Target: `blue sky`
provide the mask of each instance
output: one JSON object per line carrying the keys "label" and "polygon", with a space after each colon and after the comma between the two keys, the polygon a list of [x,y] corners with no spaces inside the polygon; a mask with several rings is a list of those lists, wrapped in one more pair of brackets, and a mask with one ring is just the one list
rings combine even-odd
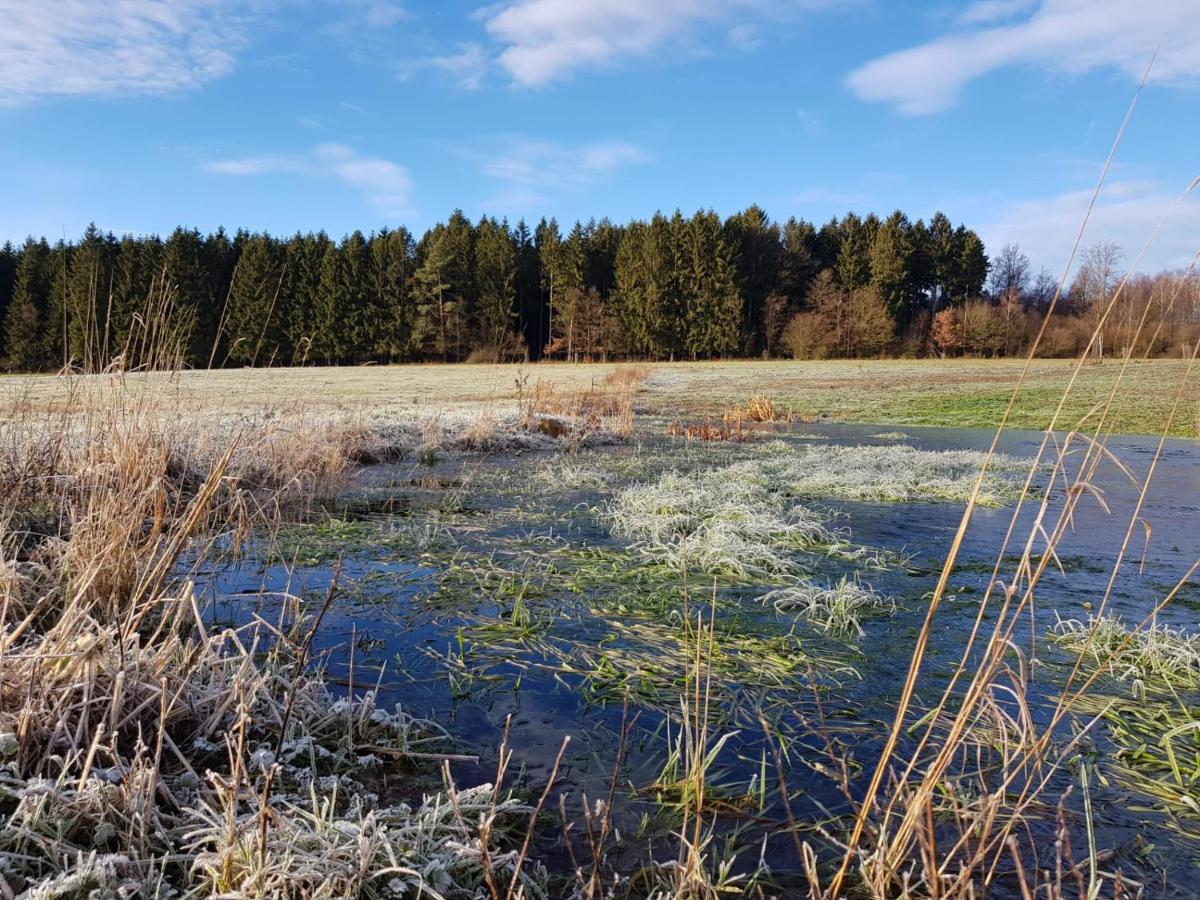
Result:
{"label": "blue sky", "polygon": [[[31,233],[75,237],[91,221],[119,233],[164,232],[179,224],[288,232],[323,228],[333,234],[403,223],[418,231],[456,209],[519,218],[608,216],[618,220],[676,208],[712,207],[725,215],[756,201],[778,220],[794,214],[820,222],[849,209],[927,217],[937,209],[980,230],[991,249],[1018,240],[1037,264],[1060,270],[1111,142],[1148,60],[1158,47],[1158,57],[1084,242],[1117,240],[1131,263],[1175,199],[1200,172],[1200,27],[1195,0],[987,0],[962,4],[841,0],[362,0],[295,2],[290,0],[0,0],[0,241]],[[1189,197],[1173,214],[1140,268],[1185,265],[1200,244],[1200,198]]]}

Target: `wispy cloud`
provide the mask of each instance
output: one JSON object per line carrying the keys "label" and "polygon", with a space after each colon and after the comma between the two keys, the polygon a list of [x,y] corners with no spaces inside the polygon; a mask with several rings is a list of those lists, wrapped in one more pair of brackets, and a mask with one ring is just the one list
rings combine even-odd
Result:
{"label": "wispy cloud", "polygon": [[500,208],[513,212],[537,212],[551,207],[562,194],[581,192],[612,180],[628,167],[649,163],[654,157],[639,145],[621,140],[606,140],[587,143],[570,144],[518,136],[503,136],[492,140],[480,142],[481,148],[458,152],[466,159],[476,164],[481,174],[496,183],[498,189],[484,204],[489,208]]}
{"label": "wispy cloud", "polygon": [[[978,229],[989,248],[998,248],[1007,243],[1019,243],[1039,266],[1044,265],[1057,275],[1067,260],[1078,229],[1085,216],[1092,193],[1091,189],[1080,189],[1046,197],[1014,200],[1000,209],[995,218]],[[1105,188],[1089,220],[1084,239],[1085,246],[1102,241],[1113,241],[1122,247],[1127,261],[1131,264],[1168,213],[1186,185],[1171,187],[1153,179],[1131,179],[1111,182]],[[1188,196],[1178,205],[1147,252],[1139,269],[1144,272],[1186,266],[1200,247],[1200,198]]]}
{"label": "wispy cloud", "polygon": [[0,104],[16,105],[51,96],[109,96],[133,94],[163,94],[192,89],[234,71],[236,53],[246,45],[246,23],[263,8],[260,0],[120,0],[111,3],[92,0],[5,0],[0,3]]}
{"label": "wispy cloud", "polygon": [[481,85],[489,64],[484,48],[479,43],[470,42],[460,44],[456,52],[446,54],[417,57],[402,62],[399,66],[400,77],[406,80],[423,71],[433,71],[447,75],[463,88],[470,90],[478,89]]}
{"label": "wispy cloud", "polygon": [[324,143],[303,154],[277,154],[257,155],[211,161],[204,166],[209,173],[232,176],[257,176],[280,173],[311,177],[332,178],[356,190],[378,212],[387,216],[400,217],[411,214],[413,182],[410,173],[405,167],[386,159],[364,156],[344,144]]}
{"label": "wispy cloud", "polygon": [[956,20],[959,25],[976,25],[989,24],[1005,20],[1027,12],[1037,4],[1037,0],[976,0],[959,13]]}
{"label": "wispy cloud", "polygon": [[[994,70],[1018,64],[1074,74],[1111,66],[1139,78],[1156,48],[1162,47],[1151,77],[1161,82],[1178,83],[1200,81],[1200,20],[1194,0],[1042,0],[1031,14],[1014,23],[985,27],[969,27],[912,48],[885,55],[852,72],[847,79],[848,87],[863,100],[893,103],[902,113],[915,115],[935,113],[953,106],[968,83]],[[992,23],[1020,12],[1012,3],[995,0],[970,6],[965,14],[968,27]]]}
{"label": "wispy cloud", "polygon": [[807,9],[829,5],[830,0],[636,0],[511,0],[483,9],[481,13],[488,35],[502,47],[498,61],[517,85],[537,88],[581,70],[608,67],[632,58],[646,57],[704,25],[729,26],[726,34],[733,43],[743,45],[757,36],[751,20],[790,17]]}

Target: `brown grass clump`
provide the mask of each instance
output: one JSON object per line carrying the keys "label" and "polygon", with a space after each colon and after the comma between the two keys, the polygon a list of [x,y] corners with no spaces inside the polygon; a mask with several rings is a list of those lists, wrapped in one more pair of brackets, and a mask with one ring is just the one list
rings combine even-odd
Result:
{"label": "brown grass clump", "polygon": [[410,806],[381,804],[371,790],[371,773],[383,766],[413,766],[441,756],[446,737],[438,726],[376,705],[372,691],[336,697],[312,664],[311,641],[336,593],[337,577],[319,611],[284,594],[278,622],[253,619],[240,628],[209,629],[189,577],[235,547],[247,529],[272,529],[280,510],[338,486],[348,467],[380,437],[351,417],[311,422],[300,412],[233,426],[167,413],[116,377],[109,383],[87,382],[52,416],[28,403],[0,422],[0,817],[0,896],[155,896],[171,894],[258,896],[381,896],[394,878],[391,895],[432,895],[432,878],[441,896],[475,896],[486,878],[518,877],[513,856],[492,848],[477,826],[524,810],[488,786]]}
{"label": "brown grass clump", "polygon": [[613,386],[638,387],[654,372],[653,366],[643,363],[623,363],[618,365],[604,377],[604,384]]}
{"label": "brown grass clump", "polygon": [[553,437],[570,437],[579,443],[590,434],[605,431],[621,439],[627,439],[632,433],[634,419],[633,398],[640,380],[620,379],[613,382],[594,383],[586,389],[562,390],[552,382],[538,379],[529,395],[525,394],[523,384],[519,401],[522,422],[527,429],[540,431]]}
{"label": "brown grass clump", "polygon": [[786,414],[777,408],[773,400],[768,396],[756,394],[747,401],[745,408],[745,416],[749,421],[758,423],[781,422],[788,422],[792,421],[790,414]]}

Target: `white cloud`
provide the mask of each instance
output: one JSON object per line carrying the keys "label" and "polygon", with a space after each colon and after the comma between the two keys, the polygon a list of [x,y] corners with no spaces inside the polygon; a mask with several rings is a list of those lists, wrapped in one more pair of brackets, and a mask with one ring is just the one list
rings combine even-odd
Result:
{"label": "white cloud", "polygon": [[489,63],[483,48],[480,44],[471,42],[459,45],[458,52],[448,54],[419,57],[400,63],[400,74],[403,79],[409,78],[421,71],[426,70],[440,72],[449,76],[465,89],[474,90],[480,87]]}
{"label": "white cloud", "polygon": [[230,73],[235,65],[234,53],[245,45],[245,23],[259,9],[259,0],[5,0],[0,0],[0,105],[15,105],[50,96],[109,96],[125,94],[164,94],[193,88]]}
{"label": "white cloud", "polygon": [[510,136],[484,143],[485,150],[459,151],[462,156],[476,164],[483,175],[497,183],[498,190],[481,205],[488,209],[503,209],[510,212],[527,212],[542,211],[554,205],[556,199],[567,193],[583,191],[610,180],[627,167],[651,162],[652,156],[642,148],[626,141],[610,140],[578,144],[567,144],[550,141]]}
{"label": "white cloud", "polygon": [[627,59],[645,57],[703,25],[732,25],[727,36],[736,43],[752,34],[751,17],[783,18],[804,9],[827,5],[828,0],[508,0],[497,6],[485,7],[481,14],[489,35],[503,47],[498,60],[518,86],[539,87],[572,74],[577,70],[610,66]]}
{"label": "white cloud", "polygon": [[648,162],[651,156],[636,145],[622,141],[606,141],[575,145],[521,138],[509,140],[500,152],[482,159],[480,169],[486,176],[506,183],[509,187],[533,195],[543,191],[558,191],[586,187],[628,165]]}
{"label": "white cloud", "polygon": [[[1012,24],[959,31],[918,46],[886,55],[851,72],[846,82],[860,99],[892,103],[903,113],[917,115],[938,112],[954,105],[967,83],[996,69],[1015,65],[1034,66],[1074,75],[1100,68],[1115,67],[1139,79],[1156,48],[1161,48],[1151,79],[1166,83],[1194,83],[1200,80],[1200,21],[1195,0],[1042,0],[1031,16]],[[1018,11],[1011,3],[995,0],[968,8],[966,23],[977,25],[1007,17]]]}
{"label": "white cloud", "polygon": [[[1032,198],[1015,201],[1002,208],[992,221],[978,229],[990,251],[994,252],[1007,243],[1019,243],[1037,266],[1045,266],[1057,276],[1067,260],[1092,194],[1090,188],[1043,198]],[[1186,185],[1171,187],[1154,180],[1127,180],[1111,182],[1104,187],[1084,234],[1083,247],[1102,241],[1113,241],[1122,247],[1127,265],[1131,265]],[[1200,197],[1188,195],[1175,210],[1148,249],[1138,269],[1142,272],[1186,266],[1200,247]]]}
{"label": "white cloud", "polygon": [[411,200],[413,185],[411,175],[405,167],[386,159],[362,156],[347,145],[324,142],[305,154],[270,154],[218,160],[207,163],[204,170],[214,174],[234,176],[254,176],[277,173],[333,178],[358,191],[369,204],[382,214],[393,217],[401,217],[412,213]]}
{"label": "white cloud", "polygon": [[956,21],[961,25],[974,25],[987,24],[1011,18],[1027,11],[1036,5],[1037,0],[978,0],[965,8],[957,17]]}

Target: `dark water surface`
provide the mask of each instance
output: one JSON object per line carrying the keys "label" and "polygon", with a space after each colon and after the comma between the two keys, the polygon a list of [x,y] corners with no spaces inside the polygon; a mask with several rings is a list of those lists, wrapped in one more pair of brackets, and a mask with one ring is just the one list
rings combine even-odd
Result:
{"label": "dark water surface", "polygon": [[[678,728],[684,578],[645,561],[625,540],[612,536],[601,510],[617,490],[673,469],[689,471],[755,457],[755,445],[693,445],[655,441],[561,457],[536,454],[446,459],[432,465],[382,465],[363,470],[341,500],[236,564],[204,576],[207,614],[214,622],[244,623],[256,614],[270,621],[295,614],[276,591],[301,596],[311,616],[329,587],[337,554],[344,554],[338,595],[313,642],[332,680],[343,690],[378,686],[381,702],[439,722],[451,734],[450,752],[479,755],[479,762],[454,764],[459,786],[491,781],[506,720],[514,762],[509,778],[517,788],[540,790],[564,737],[572,737],[558,781],[569,816],[578,818],[581,802],[608,796],[619,746],[624,747],[614,797],[623,843],[610,859],[619,871],[634,872],[651,855],[671,859],[678,820],[666,765]],[[804,560],[818,582],[855,574],[897,602],[896,612],[864,618],[862,635],[834,636],[758,600],[776,585],[718,583],[717,620],[724,660],[713,676],[713,733],[729,736],[709,774],[719,855],[736,852],[741,870],[769,867],[768,894],[799,895],[802,883],[771,754],[776,739],[787,746],[786,782],[794,817],[840,831],[848,804],[827,772],[827,738],[851,761],[852,791],[860,792],[884,738],[937,575],[961,516],[962,503],[869,503],[813,498],[860,545],[891,554],[888,568],[860,572],[857,563],[810,554]],[[1047,639],[1057,617],[1083,620],[1100,601],[1139,492],[1114,462],[1104,462],[1057,554],[1065,572],[1046,571],[1030,622],[1017,634],[1031,670],[1032,713],[1042,720],[1073,657]],[[1109,606],[1128,623],[1141,621],[1200,555],[1200,471],[1193,441],[1167,441],[1142,513]],[[1114,781],[1091,784],[1097,847],[1113,852],[1102,867],[1144,882],[1148,896],[1200,896],[1200,816],[1173,818],[1137,792]],[[977,510],[946,600],[937,617],[918,695],[919,716],[958,662],[1014,508]],[[801,445],[903,444],[926,450],[988,448],[990,432],[906,427],[902,437],[879,427],[823,424],[782,429],[774,437]],[[1156,439],[1116,436],[1107,446],[1133,476],[1143,477],[1155,454]],[[1160,622],[1196,630],[1200,595],[1190,584],[1159,616]],[[1001,452],[1033,458],[1043,436],[1016,432],[1003,436]],[[548,827],[537,853],[553,867],[565,865],[561,828]],[[1036,501],[1022,514],[1008,553],[1019,555],[1037,509]],[[1103,723],[1084,742],[1103,774],[1107,747]],[[705,609],[713,584],[702,576],[691,580],[689,607]],[[1051,806],[1069,783],[1079,788],[1077,774],[1064,770],[1050,785]],[[1129,697],[1129,686],[1106,678],[1097,686],[1110,696]],[[1073,839],[1076,860],[1088,855],[1082,830]],[[1195,714],[1199,698],[1185,695],[1182,700]],[[764,719],[777,737],[764,741]]]}

